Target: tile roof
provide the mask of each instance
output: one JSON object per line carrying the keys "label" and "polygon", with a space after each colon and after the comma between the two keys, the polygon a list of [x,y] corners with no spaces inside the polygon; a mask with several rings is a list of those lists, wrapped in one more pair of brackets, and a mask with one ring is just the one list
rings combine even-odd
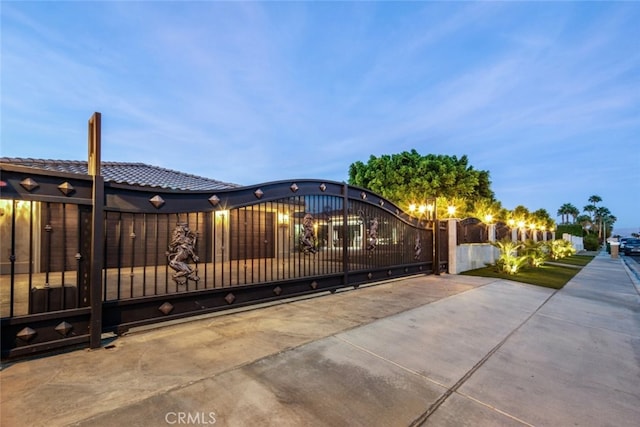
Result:
{"label": "tile roof", "polygon": [[[216,190],[236,188],[241,186],[237,184],[227,183],[212,179],[145,164],[132,162],[101,162],[101,172],[105,182],[111,182],[142,186],[180,190]],[[87,175],[88,171],[87,161],[52,160],[48,159],[16,158],[0,157],[0,163],[4,163],[52,171],[81,174]]]}

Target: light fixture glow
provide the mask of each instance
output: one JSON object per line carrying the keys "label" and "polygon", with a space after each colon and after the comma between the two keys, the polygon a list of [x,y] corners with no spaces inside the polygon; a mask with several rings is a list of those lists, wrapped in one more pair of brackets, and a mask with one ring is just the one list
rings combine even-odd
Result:
{"label": "light fixture glow", "polygon": [[279,212],[278,215],[278,223],[281,225],[288,225],[289,221],[289,214],[287,213],[283,213]]}

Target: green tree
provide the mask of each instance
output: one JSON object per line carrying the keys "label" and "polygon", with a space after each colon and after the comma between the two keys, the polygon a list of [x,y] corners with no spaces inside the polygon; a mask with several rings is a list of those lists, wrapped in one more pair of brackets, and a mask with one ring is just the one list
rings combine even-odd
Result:
{"label": "green tree", "polygon": [[598,226],[598,237],[603,240],[605,240],[613,224],[616,222],[617,218],[611,213],[609,209],[603,206],[601,206],[596,209],[594,214],[597,226]]}
{"label": "green tree", "polygon": [[593,225],[591,216],[587,215],[579,215],[576,219],[576,223],[580,224],[580,225],[585,233],[590,229],[591,229]]}
{"label": "green tree", "polygon": [[[613,225],[617,219],[610,211],[609,209],[604,206],[598,206],[598,204],[604,200],[600,196],[596,195],[591,195],[588,200],[590,204],[584,206],[583,210],[590,214],[590,219],[589,230],[597,234],[598,238],[602,241],[605,240],[611,231]],[[584,216],[579,216],[583,220],[580,222],[585,222]]]}
{"label": "green tree", "polygon": [[538,209],[530,214],[529,220],[533,222],[539,226],[543,226],[547,229],[549,229],[555,225],[553,220],[548,212],[544,209]]}
{"label": "green tree", "polygon": [[561,224],[569,224],[569,218],[572,217],[572,223],[575,223],[578,216],[580,212],[573,204],[569,203],[565,203],[557,210],[557,215],[561,216]]}
{"label": "green tree", "polygon": [[495,200],[494,194],[490,187],[489,171],[475,170],[470,164],[466,155],[459,158],[455,156],[429,154],[422,156],[414,148],[410,152],[406,152],[378,157],[371,155],[367,163],[357,161],[349,166],[349,184],[369,189],[396,203],[405,210],[411,203],[418,203],[423,201],[427,198],[444,198],[450,203],[457,201],[464,200],[463,212],[458,211],[456,215],[462,215],[471,210],[474,203],[483,199],[491,201]]}
{"label": "green tree", "polygon": [[588,200],[591,204],[596,205],[603,200],[602,199],[600,196],[596,195],[591,195]]}
{"label": "green tree", "polygon": [[591,219],[591,222],[594,223],[595,221],[594,212],[595,212],[597,208],[594,204],[590,204],[583,207],[583,211],[587,212],[589,215]]}
{"label": "green tree", "polygon": [[591,214],[593,224],[599,224],[596,220],[598,207],[597,204],[602,201],[601,197],[597,195],[593,195],[588,198],[589,205],[584,206],[583,210]]}
{"label": "green tree", "polygon": [[575,224],[580,213],[579,209],[573,205],[571,204],[569,204],[568,213],[573,218],[572,223]]}
{"label": "green tree", "polygon": [[557,215],[561,216],[561,223],[563,224],[567,224],[569,219],[569,215],[571,214],[573,205],[569,203],[565,203],[558,209],[557,214]]}

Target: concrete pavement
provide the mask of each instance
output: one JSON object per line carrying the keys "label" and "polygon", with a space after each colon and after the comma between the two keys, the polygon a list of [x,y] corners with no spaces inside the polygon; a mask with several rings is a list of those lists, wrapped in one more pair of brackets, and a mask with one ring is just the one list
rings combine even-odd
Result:
{"label": "concrete pavement", "polygon": [[602,252],[560,291],[501,280],[450,275],[417,277],[230,314],[212,316],[153,329],[139,330],[111,341],[106,348],[92,351],[81,350],[5,365],[0,373],[1,426],[110,426],[124,424],[134,426],[199,425],[234,426],[398,426],[423,425],[444,426],[564,426],[637,426],[640,419],[640,297],[637,279],[621,258],[613,259]]}

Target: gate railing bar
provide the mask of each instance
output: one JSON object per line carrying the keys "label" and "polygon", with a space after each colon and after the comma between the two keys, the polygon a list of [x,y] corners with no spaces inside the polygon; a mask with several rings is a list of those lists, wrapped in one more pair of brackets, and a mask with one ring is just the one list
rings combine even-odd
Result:
{"label": "gate railing bar", "polygon": [[349,233],[348,224],[348,212],[349,204],[348,189],[348,185],[345,183],[342,188],[343,202],[343,213],[342,211],[343,219],[342,243],[343,259],[343,268],[344,286],[347,286],[349,282],[349,252],[348,248],[349,244],[348,233]]}

